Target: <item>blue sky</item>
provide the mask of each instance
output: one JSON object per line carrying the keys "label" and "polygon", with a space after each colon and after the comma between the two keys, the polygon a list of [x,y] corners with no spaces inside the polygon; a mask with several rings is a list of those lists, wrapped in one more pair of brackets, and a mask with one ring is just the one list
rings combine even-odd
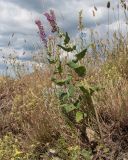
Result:
{"label": "blue sky", "polygon": [[[78,13],[83,8],[84,19],[84,23],[86,27],[86,32],[89,32],[90,29],[93,29],[97,31],[101,37],[102,37],[107,30],[108,26],[108,10],[106,7],[108,0],[0,0],[0,64],[1,62],[0,69],[3,62],[2,60],[2,56],[8,56],[10,53],[17,57],[20,62],[23,56],[23,60],[24,59],[31,56],[31,51],[38,50],[41,43],[37,33],[38,30],[36,25],[34,23],[35,19],[40,18],[47,29],[48,29],[48,25],[42,14],[44,12],[50,9],[54,9],[57,17],[58,24],[71,34],[75,36],[77,31],[77,27]],[[118,28],[117,22],[118,18],[118,10],[117,8],[118,0],[111,0],[111,7],[109,12],[110,16],[110,30],[113,31]],[[120,23],[122,27],[122,30],[124,30],[125,23],[123,13],[123,11],[120,6]],[[94,5],[98,9],[94,18],[92,12],[94,9]],[[10,42],[10,46],[8,46],[9,40]],[[23,54],[25,50],[26,54]],[[13,32],[14,36],[12,37]],[[114,12],[113,10],[114,7]]]}

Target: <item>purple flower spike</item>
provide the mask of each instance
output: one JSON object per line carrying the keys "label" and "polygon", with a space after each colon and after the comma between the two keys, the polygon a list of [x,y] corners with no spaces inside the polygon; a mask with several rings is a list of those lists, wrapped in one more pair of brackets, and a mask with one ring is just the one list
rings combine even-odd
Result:
{"label": "purple flower spike", "polygon": [[51,14],[53,20],[56,21],[56,19],[55,14],[53,10],[50,10],[50,14]]}
{"label": "purple flower spike", "polygon": [[45,46],[47,46],[47,41],[46,36],[43,25],[42,24],[40,20],[36,20],[35,23],[38,27],[41,40],[44,42]]}
{"label": "purple flower spike", "polygon": [[45,13],[44,14],[50,24],[52,28],[52,32],[54,33],[54,32],[58,31],[58,27],[57,26],[55,14],[53,10],[50,10],[50,13],[47,12]]}

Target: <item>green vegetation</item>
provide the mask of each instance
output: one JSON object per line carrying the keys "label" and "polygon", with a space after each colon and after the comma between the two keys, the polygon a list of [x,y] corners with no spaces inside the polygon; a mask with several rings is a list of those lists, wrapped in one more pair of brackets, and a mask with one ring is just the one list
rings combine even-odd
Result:
{"label": "green vegetation", "polygon": [[[48,37],[48,39],[44,36],[42,40],[44,42],[47,55],[47,63],[44,70],[36,70],[32,74],[23,76],[16,79],[5,77],[0,77],[0,160],[115,160],[128,159],[128,102],[128,71],[127,67],[128,59],[128,47],[127,45],[128,39],[120,33],[118,38],[116,32],[112,38],[114,44],[109,48],[110,41],[105,43],[101,40],[96,41],[88,46],[84,45],[83,40],[78,44],[71,39],[68,33],[62,33],[56,22],[53,11],[50,11],[50,16],[54,17],[53,21],[46,16],[52,27],[52,32],[57,33],[52,37]],[[82,10],[79,14],[79,30],[82,32],[84,28],[82,22]],[[36,20],[36,23],[40,29],[41,22]],[[100,46],[102,51],[98,50],[96,46]],[[73,55],[73,57],[69,59],[69,55]],[[40,34],[45,31],[43,29]]]}

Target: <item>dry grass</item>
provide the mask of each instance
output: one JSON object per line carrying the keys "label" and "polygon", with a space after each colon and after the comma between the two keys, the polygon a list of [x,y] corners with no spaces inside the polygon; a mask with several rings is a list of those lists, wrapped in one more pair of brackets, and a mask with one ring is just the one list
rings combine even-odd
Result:
{"label": "dry grass", "polygon": [[[58,89],[52,84],[51,79],[51,72],[47,69],[44,71],[39,71],[37,70],[33,73],[29,75],[24,76],[19,79],[4,78],[0,78],[0,136],[3,137],[9,132],[10,132],[20,140],[21,144],[23,144],[22,148],[23,150],[27,149],[34,144],[37,151],[43,153],[46,149],[46,147],[52,146],[57,142],[59,138],[63,138],[67,140],[69,146],[78,146],[80,140],[78,136],[79,134],[75,129],[68,126],[62,113],[61,114],[60,105],[56,94]],[[85,59],[82,63],[86,64],[87,68],[87,74],[85,78],[85,82],[89,84],[95,84],[101,86],[101,90],[94,94],[95,107],[98,113],[98,114],[103,135],[103,140],[104,146],[109,148],[109,156],[105,154],[113,160],[128,152],[128,107],[128,70],[127,66],[128,62],[128,51],[127,44],[126,40],[122,37],[121,41],[114,39],[114,44],[112,49],[106,49],[107,44],[103,44],[102,41],[95,42],[95,46],[92,46],[92,55],[87,54]],[[99,133],[94,118],[91,124],[87,124],[99,138]],[[96,152],[95,155],[103,156],[103,151],[99,150],[95,147]],[[97,45],[102,45],[102,53],[98,50],[96,48]],[[96,139],[96,143],[100,146],[101,141]],[[66,76],[67,67],[65,69],[64,76]],[[77,79],[76,75],[73,72],[73,76]],[[105,59],[102,59],[103,54],[104,54]]]}
{"label": "dry grass", "polygon": [[[58,138],[62,136],[71,140],[72,135],[73,133],[68,126],[66,126],[64,118],[60,111],[59,104],[54,89],[51,87],[52,85],[48,71],[43,72],[37,71],[31,75],[25,76],[18,80],[5,79],[1,79],[1,86],[0,90],[1,100],[0,108],[1,106],[0,121],[0,133],[2,137],[10,132],[17,137],[21,141],[23,145],[22,147],[28,149],[32,145],[37,144],[37,146],[43,146],[44,149],[49,144],[55,143],[53,142],[59,139]],[[43,153],[43,148],[42,151]]]}
{"label": "dry grass", "polygon": [[127,104],[128,98],[128,78],[127,80],[128,73],[127,66],[128,60],[128,55],[126,41],[125,43],[122,39],[123,42],[120,43],[118,48],[117,49],[113,49],[109,52],[106,60],[97,67],[95,67],[90,71],[92,72],[87,75],[87,81],[90,83],[95,84],[95,83],[100,85],[102,89],[94,95],[95,102],[95,106],[97,109],[100,120],[100,123],[102,130],[104,142],[107,146],[111,148],[110,160],[111,159],[117,159],[118,156],[123,152],[127,153],[128,151],[128,143],[127,139],[128,139],[128,103]]}

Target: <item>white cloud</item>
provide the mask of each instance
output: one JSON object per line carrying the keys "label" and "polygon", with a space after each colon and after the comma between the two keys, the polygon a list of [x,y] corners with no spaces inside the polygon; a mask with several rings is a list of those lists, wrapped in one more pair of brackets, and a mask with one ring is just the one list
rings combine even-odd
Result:
{"label": "white cloud", "polygon": [[[106,6],[108,1],[108,0],[71,0],[34,0],[0,0],[0,48],[6,48],[6,52],[3,53],[6,55],[11,52],[7,48],[11,47],[15,49],[19,58],[25,57],[21,54],[25,50],[29,56],[29,50],[38,49],[38,44],[41,45],[40,40],[37,34],[38,29],[34,22],[36,18],[40,18],[45,26],[45,27],[48,32],[48,24],[42,14],[43,12],[49,10],[51,7],[55,10],[57,17],[58,22],[60,26],[64,28],[65,31],[70,31],[72,36],[77,34],[78,17],[78,12],[83,8],[84,19],[84,23],[86,27],[86,31],[89,32],[90,28],[96,30],[99,34],[99,36],[104,36],[107,31],[108,27],[108,10]],[[118,1],[111,0],[111,8],[109,9],[110,23],[109,27],[112,32],[118,29],[118,12],[117,5]],[[125,18],[122,11],[120,6],[120,22],[123,33],[126,29]],[[95,5],[99,10],[95,11],[96,16],[94,17],[92,13]],[[13,37],[12,38],[12,33],[15,33]],[[10,46],[8,47],[9,42],[10,42]],[[90,35],[88,34],[88,40]],[[114,6],[115,10],[112,9]]]}
{"label": "white cloud", "polygon": [[[1,13],[0,18],[0,25],[1,23],[0,30],[0,46],[7,46],[7,42],[11,41],[9,40],[13,41],[13,43],[14,47],[19,48],[23,48],[24,46],[24,39],[28,40],[28,45],[32,44],[34,39],[38,41],[39,41],[39,39],[36,34],[37,31],[34,22],[35,17],[39,16],[37,15],[39,14],[33,11],[33,14],[31,14],[31,12],[25,9],[18,6],[17,5],[10,2],[0,1],[0,9]],[[15,33],[14,37],[12,39],[11,37],[12,33]],[[5,45],[4,43],[5,41]]]}
{"label": "white cloud", "polygon": [[[42,7],[42,11],[43,13],[44,9],[49,10],[49,8],[54,8],[57,14],[57,18],[60,25],[62,27],[67,31],[71,31],[71,35],[75,33],[77,29],[78,13],[81,9],[83,9],[84,15],[84,22],[87,28],[94,28],[96,27],[96,23],[105,24],[107,25],[108,15],[108,9],[106,8],[107,0],[95,0],[94,2],[89,0],[85,1],[86,0],[70,0],[72,1],[64,0],[66,1],[58,0],[37,0],[35,3],[35,0],[24,0],[20,1],[16,0],[1,0],[0,3],[0,12],[1,10],[0,21],[1,26],[0,29],[0,46],[4,46],[6,47],[12,33],[15,33],[15,37],[14,35],[12,42],[13,41],[12,45],[16,48],[23,48],[25,47],[24,43],[24,39],[28,39],[28,45],[32,46],[35,43],[39,42],[39,38],[36,33],[37,32],[37,28],[35,24],[34,25],[34,20],[38,17],[40,17],[43,21],[45,25],[46,22],[43,16],[40,11]],[[112,7],[117,7],[117,1],[113,0],[111,0],[110,19],[110,24],[116,21],[115,16],[117,19],[117,10],[116,8],[113,14]],[[92,12],[94,9],[94,4],[97,8],[96,15],[94,18]],[[120,16],[122,19],[122,15],[123,13],[121,10],[120,12]],[[48,28],[48,24],[46,24],[45,27]]]}

